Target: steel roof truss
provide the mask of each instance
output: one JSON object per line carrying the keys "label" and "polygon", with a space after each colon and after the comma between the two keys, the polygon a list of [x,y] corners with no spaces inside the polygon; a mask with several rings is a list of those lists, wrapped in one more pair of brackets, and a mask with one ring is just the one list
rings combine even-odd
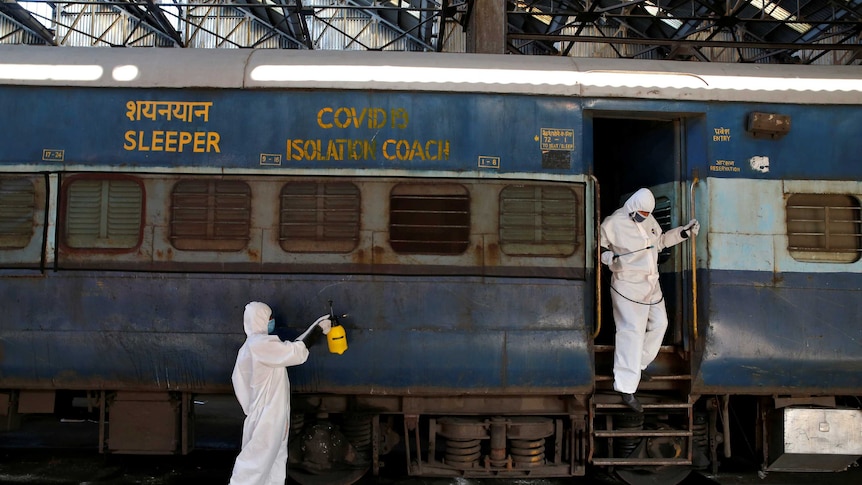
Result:
{"label": "steel roof truss", "polygon": [[51,45],[57,45],[53,34],[47,29],[35,18],[33,13],[25,9],[18,3],[5,0],[0,2],[0,14],[8,18],[22,29],[36,36],[45,42]]}

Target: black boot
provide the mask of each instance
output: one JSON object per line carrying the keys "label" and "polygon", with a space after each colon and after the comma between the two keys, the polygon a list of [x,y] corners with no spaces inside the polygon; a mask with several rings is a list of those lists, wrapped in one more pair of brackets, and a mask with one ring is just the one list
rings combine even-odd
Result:
{"label": "black boot", "polygon": [[641,404],[635,396],[634,394],[624,393],[620,393],[623,403],[634,411],[638,413],[643,413],[643,408]]}

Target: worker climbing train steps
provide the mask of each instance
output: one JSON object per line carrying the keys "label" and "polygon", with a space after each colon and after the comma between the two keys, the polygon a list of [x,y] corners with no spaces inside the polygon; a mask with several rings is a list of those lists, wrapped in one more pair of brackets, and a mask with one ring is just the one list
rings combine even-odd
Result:
{"label": "worker climbing train steps", "polygon": [[641,188],[628,198],[622,207],[606,218],[601,225],[601,262],[609,267],[612,273],[611,284],[611,295],[616,328],[614,362],[614,390],[620,393],[624,403],[635,412],[643,412],[643,407],[635,395],[643,372],[658,354],[668,323],[665,305],[659,282],[658,255],[664,249],[679,244],[690,237],[698,234],[700,226],[696,219],[692,219],[685,225],[664,232],[652,214],[655,207],[655,197],[649,189]]}

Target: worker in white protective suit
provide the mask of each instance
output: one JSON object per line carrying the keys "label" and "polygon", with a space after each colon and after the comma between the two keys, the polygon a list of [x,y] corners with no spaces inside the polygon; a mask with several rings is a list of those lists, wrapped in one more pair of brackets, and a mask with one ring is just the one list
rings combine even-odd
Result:
{"label": "worker in white protective suit", "polygon": [[[245,415],[241,450],[236,460],[230,481],[230,485],[284,485],[287,472],[288,440],[290,407],[290,388],[286,367],[303,364],[307,360],[309,352],[304,341],[282,341],[277,335],[271,335],[275,326],[271,309],[266,303],[251,302],[246,305],[243,318],[244,329],[247,337],[238,354],[232,377],[235,393]],[[319,325],[325,334],[331,329],[331,322],[326,315],[311,325]]]}
{"label": "worker in white protective suit", "polygon": [[637,413],[644,409],[635,396],[641,378],[650,378],[642,373],[658,354],[668,323],[665,305],[659,283],[658,256],[663,249],[676,245],[693,235],[697,236],[700,226],[695,218],[684,226],[677,227],[664,233],[652,214],[655,207],[655,198],[650,190],[641,187],[622,206],[601,223],[601,262],[612,270],[611,295],[616,329],[614,363],[614,389],[621,394],[623,402]]}

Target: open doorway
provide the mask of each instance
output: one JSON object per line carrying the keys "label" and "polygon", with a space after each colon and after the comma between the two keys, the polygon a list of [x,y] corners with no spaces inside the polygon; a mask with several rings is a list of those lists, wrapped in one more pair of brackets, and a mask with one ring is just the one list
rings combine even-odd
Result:
{"label": "open doorway", "polygon": [[[599,184],[601,218],[606,217],[620,207],[630,194],[642,187],[650,188],[656,197],[656,207],[654,215],[665,231],[681,222],[682,206],[679,181],[683,172],[685,148],[684,125],[682,119],[663,114],[620,117],[615,114],[595,113],[592,117],[593,168]],[[660,279],[668,315],[669,323],[663,345],[674,345],[683,342],[683,310],[681,262],[683,255],[678,247],[662,251],[659,258]],[[599,345],[614,345],[613,313],[609,285],[611,272],[602,265],[602,330],[594,342]]]}

